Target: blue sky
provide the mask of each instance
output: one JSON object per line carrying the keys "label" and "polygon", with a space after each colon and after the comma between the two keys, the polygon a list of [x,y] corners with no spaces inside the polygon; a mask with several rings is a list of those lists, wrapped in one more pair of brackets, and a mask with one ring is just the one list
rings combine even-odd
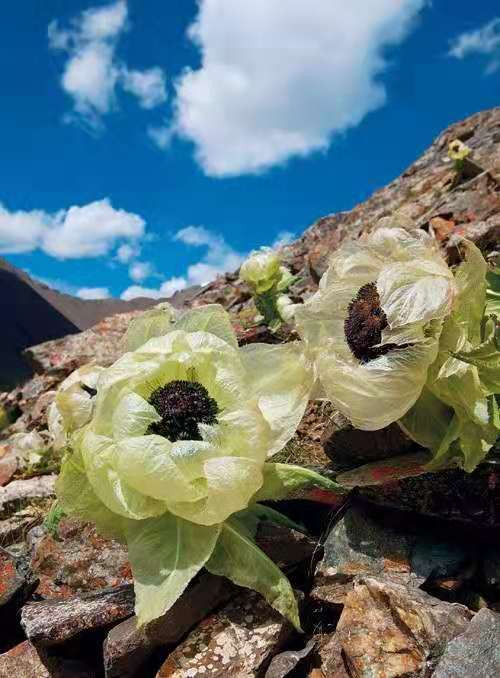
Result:
{"label": "blue sky", "polygon": [[0,255],[45,281],[82,297],[164,295],[189,284],[206,282],[219,271],[234,269],[249,250],[300,234],[316,218],[352,207],[401,173],[448,124],[500,103],[500,8],[495,0],[472,3],[459,0],[287,0],[120,0],[108,3],[55,0],[19,0],[2,4],[0,11]]}

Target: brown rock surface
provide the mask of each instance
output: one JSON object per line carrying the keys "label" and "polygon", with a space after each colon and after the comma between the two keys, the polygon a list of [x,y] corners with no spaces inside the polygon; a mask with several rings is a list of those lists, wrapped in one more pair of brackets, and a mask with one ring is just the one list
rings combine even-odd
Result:
{"label": "brown rock surface", "polygon": [[343,612],[338,623],[336,634],[346,659],[349,673],[357,678],[370,678],[374,676],[384,676],[384,678],[413,677],[429,675],[448,642],[464,631],[473,615],[466,607],[456,604],[445,603],[419,590],[410,590],[404,585],[388,580],[365,578],[355,585],[354,590],[348,594]]}

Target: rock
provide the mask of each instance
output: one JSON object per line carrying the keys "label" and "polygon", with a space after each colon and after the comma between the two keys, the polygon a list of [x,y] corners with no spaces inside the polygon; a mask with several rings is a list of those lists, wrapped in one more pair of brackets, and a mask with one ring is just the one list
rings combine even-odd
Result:
{"label": "rock", "polygon": [[345,665],[344,659],[342,655],[342,647],[336,634],[329,634],[320,636],[317,643],[317,651],[321,664],[320,668],[315,669],[317,676],[312,672],[309,674],[310,678],[349,678],[349,674]]}
{"label": "rock", "polygon": [[29,508],[14,513],[11,517],[4,520],[0,520],[0,546],[7,547],[24,538],[27,533],[43,519],[43,514],[35,509],[36,508]]}
{"label": "rock", "polygon": [[393,482],[427,473],[425,467],[430,460],[430,456],[427,452],[421,451],[388,458],[363,465],[352,470],[343,472],[336,476],[336,481],[343,486],[347,488],[384,485]]}
{"label": "rock", "polygon": [[378,579],[367,577],[356,583],[353,590],[347,595],[344,608],[337,627],[336,634],[347,663],[349,674],[361,678],[380,676],[387,678],[430,675],[446,644],[466,629],[472,614],[465,606],[443,602],[418,589],[410,589],[404,585],[387,579]]}
{"label": "rock", "polygon": [[500,614],[482,608],[474,617],[463,633],[457,636],[449,642],[433,674],[434,678],[475,678],[479,676],[483,678],[497,678],[500,674]]}
{"label": "rock", "polygon": [[381,576],[404,584],[410,587],[426,586],[439,586],[442,580],[449,582],[454,578],[471,577],[475,569],[470,567],[474,562],[471,551],[462,542],[443,538],[439,529],[433,529],[414,520],[410,528],[406,517],[384,512],[380,513],[359,505],[355,505],[347,511],[330,532],[324,546],[324,557],[317,567],[311,596],[318,602],[336,605],[344,603],[357,578],[364,575]]}
{"label": "rock", "polygon": [[264,553],[281,567],[291,566],[311,558],[318,544],[317,540],[301,532],[268,522],[261,522],[259,526],[256,538],[257,543]]}
{"label": "rock", "polygon": [[157,678],[185,678],[202,675],[206,678],[218,676],[223,677],[252,678],[262,672],[271,658],[280,650],[293,633],[292,627],[256,593],[244,592],[220,611],[204,620],[169,656],[158,672]]}
{"label": "rock", "polygon": [[459,469],[453,469],[407,478],[381,485],[360,488],[360,495],[369,501],[380,505],[389,506],[443,519],[470,523],[487,528],[497,528],[500,524],[500,473],[497,467],[485,464],[478,467],[473,473],[469,474]]}
{"label": "rock", "polygon": [[310,640],[305,647],[299,650],[291,650],[283,652],[274,657],[273,658],[265,674],[265,678],[285,678],[288,676],[300,666],[302,666],[310,656],[315,646],[314,640]]}
{"label": "rock", "polygon": [[17,458],[14,450],[7,445],[0,445],[0,488],[9,482],[16,471],[18,466]]}
{"label": "rock", "polygon": [[26,578],[20,570],[17,560],[5,550],[0,547],[0,609],[15,598],[25,589],[27,582]]}
{"label": "rock", "polygon": [[107,678],[124,678],[134,676],[156,647],[176,644],[193,626],[199,622],[216,607],[222,604],[235,594],[235,587],[225,579],[204,573],[184,593],[167,613],[154,621],[138,629],[135,616],[123,621],[110,630],[104,644],[104,664]]}
{"label": "rock", "polygon": [[104,590],[97,593],[74,597],[59,601],[48,601],[28,603],[23,607],[21,615],[21,624],[29,640],[38,646],[45,647],[63,642],[80,634],[85,631],[107,626],[122,620],[132,615],[134,608],[134,594],[132,585],[126,585],[110,590]]}
{"label": "rock", "polygon": [[32,560],[32,567],[40,582],[35,593],[46,599],[63,599],[73,595],[94,592],[98,590],[133,583],[126,547],[99,535],[93,526],[71,520],[63,519],[59,526],[57,539],[47,533],[35,544]]}
{"label": "rock", "polygon": [[408,451],[416,445],[408,439],[397,424],[393,424],[383,429],[376,431],[364,431],[354,428],[341,413],[335,412],[323,435],[322,441],[325,452],[332,462],[330,467],[334,473],[347,471],[372,461],[385,459],[396,456]]}
{"label": "rock", "polygon": [[50,672],[36,648],[29,641],[25,641],[4,654],[0,655],[0,678],[12,678],[13,675],[17,678],[53,678],[54,674]]}
{"label": "rock", "polygon": [[35,504],[54,495],[54,491],[56,475],[46,475],[28,479],[18,480],[10,482],[6,487],[0,487],[0,517],[8,517],[9,514],[30,504]]}

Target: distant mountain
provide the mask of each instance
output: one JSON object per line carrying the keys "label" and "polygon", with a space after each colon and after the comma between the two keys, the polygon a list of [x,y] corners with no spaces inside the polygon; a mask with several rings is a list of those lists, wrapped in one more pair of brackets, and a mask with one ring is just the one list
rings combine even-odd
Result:
{"label": "distant mountain", "polygon": [[[24,349],[39,343],[88,329],[107,316],[130,311],[146,309],[159,302],[149,298],[137,298],[129,301],[113,298],[98,300],[85,300],[59,292],[33,279],[27,274],[0,258],[0,317],[2,325],[0,333],[0,390],[11,387],[33,372],[21,355]],[[199,289],[191,288],[175,295],[171,300],[174,305],[179,306]]]}

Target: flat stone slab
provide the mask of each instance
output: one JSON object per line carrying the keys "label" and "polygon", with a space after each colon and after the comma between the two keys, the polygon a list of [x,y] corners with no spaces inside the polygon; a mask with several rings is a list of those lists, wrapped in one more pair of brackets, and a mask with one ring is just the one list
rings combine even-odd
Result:
{"label": "flat stone slab", "polygon": [[436,678],[498,678],[500,674],[500,615],[486,608],[480,610],[474,617],[464,632],[449,642],[433,675]]}
{"label": "flat stone slab", "polygon": [[61,643],[85,631],[107,626],[125,619],[133,614],[135,598],[132,585],[124,585],[115,589],[102,591],[98,593],[84,596],[77,596],[59,601],[48,601],[28,603],[22,608],[21,617],[21,624],[29,640],[38,646],[48,646]]}
{"label": "flat stone slab", "polygon": [[157,678],[193,678],[199,676],[225,678],[232,676],[240,678],[253,678],[261,673],[271,657],[278,653],[293,632],[292,627],[257,594],[250,592],[245,592],[239,596],[217,613],[204,620],[169,656],[157,674]]}

